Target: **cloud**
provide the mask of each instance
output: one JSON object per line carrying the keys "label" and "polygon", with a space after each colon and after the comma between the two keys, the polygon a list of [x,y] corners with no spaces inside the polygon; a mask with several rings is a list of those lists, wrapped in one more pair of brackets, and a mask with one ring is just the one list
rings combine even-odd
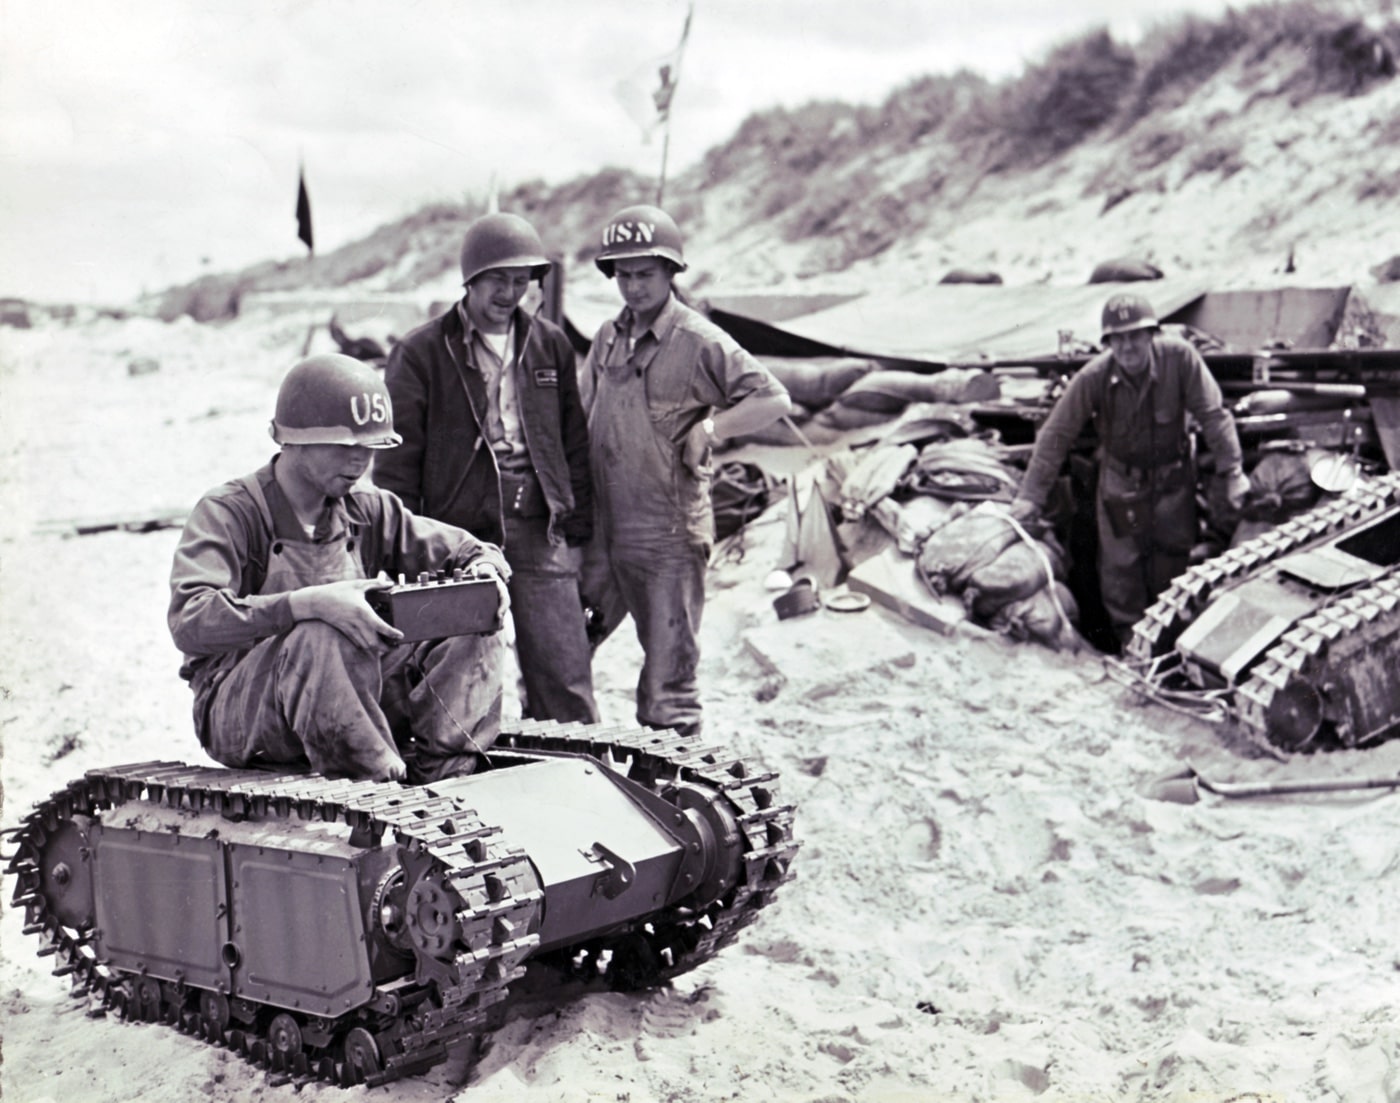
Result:
{"label": "cloud", "polygon": [[[640,128],[616,99],[617,81],[675,47],[687,10],[686,0],[517,0],[505,6],[468,5],[456,0],[243,0],[236,4],[191,3],[187,0],[48,0],[43,4],[8,4],[0,47],[0,193],[2,294],[59,295],[77,270],[99,294],[124,294],[206,269],[297,254],[292,210],[298,162],[306,163],[319,248],[330,249],[432,200],[484,194],[488,181],[561,180],[613,164],[652,174],[659,167],[659,142],[642,145]],[[822,98],[870,103],[916,76],[966,67],[999,76],[1086,23],[1146,17],[1157,9],[1149,0],[1091,0],[1055,5],[1009,0],[933,4],[922,0],[699,0],[672,110],[670,165],[675,172],[698,159],[754,110]],[[1190,0],[1195,7],[1219,8],[1224,0]]]}

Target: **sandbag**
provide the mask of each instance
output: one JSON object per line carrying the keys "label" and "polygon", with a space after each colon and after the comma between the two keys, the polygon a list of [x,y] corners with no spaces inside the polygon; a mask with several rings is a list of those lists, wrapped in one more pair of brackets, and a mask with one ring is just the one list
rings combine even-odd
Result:
{"label": "sandbag", "polygon": [[1036,641],[1057,650],[1076,652],[1088,646],[1077,630],[1079,612],[1072,593],[1063,583],[1056,581],[1052,587],[1041,587],[1028,597],[1007,604],[991,618],[990,627],[1019,641]]}
{"label": "sandbag", "polygon": [[947,523],[928,537],[920,550],[917,561],[918,572],[934,594],[959,593],[969,576],[981,567],[989,564],[1013,542],[1021,539],[1003,507],[984,503]]}
{"label": "sandbag", "polygon": [[889,370],[876,371],[857,379],[836,398],[836,405],[898,414],[912,402],[966,403],[992,401],[1000,396],[1000,384],[995,375],[986,370],[970,368],[950,368],[929,374],[911,371]]}
{"label": "sandbag", "polygon": [[1001,285],[1003,280],[999,273],[989,270],[955,268],[950,270],[940,279],[938,283],[947,285],[955,284]]}
{"label": "sandbag", "polygon": [[922,448],[912,469],[902,482],[902,489],[951,499],[1012,501],[1020,481],[1020,474],[1001,460],[999,451],[983,438],[974,437],[932,442]]}
{"label": "sandbag", "polygon": [[1324,454],[1315,450],[1299,451],[1272,450],[1264,452],[1249,476],[1250,486],[1241,510],[1241,519],[1277,524],[1312,507],[1320,496],[1320,490],[1311,477],[1312,466]]}
{"label": "sandbag", "polygon": [[844,405],[838,401],[815,415],[812,424],[839,430],[862,428],[887,422],[898,415],[898,411],[884,411],[865,409]]}
{"label": "sandbag", "polygon": [[1065,574],[1063,557],[1056,548],[1042,541],[1021,539],[1005,548],[991,563],[979,567],[968,575],[962,594],[965,607],[974,618],[985,623],[1009,603],[1026,599],[1052,581],[1063,580]]}
{"label": "sandbag", "polygon": [[1149,262],[1133,258],[1116,258],[1099,263],[1093,270],[1089,279],[1090,284],[1155,280],[1163,278],[1162,270]]}
{"label": "sandbag", "polygon": [[894,534],[900,550],[910,556],[917,555],[930,535],[970,508],[965,503],[948,501],[928,495],[915,495],[899,503],[900,511],[898,523]]}
{"label": "sandbag", "polygon": [[879,369],[874,360],[846,357],[829,357],[805,358],[764,356],[759,359],[785,387],[793,401],[814,410],[822,409],[860,378]]}

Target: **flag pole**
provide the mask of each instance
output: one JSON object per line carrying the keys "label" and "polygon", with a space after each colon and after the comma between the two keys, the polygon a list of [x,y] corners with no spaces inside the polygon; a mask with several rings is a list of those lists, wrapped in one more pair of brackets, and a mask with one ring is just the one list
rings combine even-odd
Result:
{"label": "flag pole", "polygon": [[664,128],[660,173],[658,180],[656,199],[656,206],[660,207],[664,206],[663,200],[666,177],[670,132],[669,115]]}
{"label": "flag pole", "polygon": [[681,64],[691,25],[694,9],[694,0],[688,6],[685,20],[672,67],[662,68],[663,87],[655,95],[665,99],[657,99],[657,104],[664,128],[661,162],[658,180],[656,206],[662,207],[666,180],[671,124],[671,102],[680,77]]}

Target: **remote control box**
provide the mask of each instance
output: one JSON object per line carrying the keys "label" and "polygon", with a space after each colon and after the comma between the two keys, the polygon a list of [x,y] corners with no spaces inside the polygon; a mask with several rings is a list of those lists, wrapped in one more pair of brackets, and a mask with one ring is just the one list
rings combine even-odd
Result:
{"label": "remote control box", "polygon": [[500,631],[503,621],[499,591],[494,580],[463,577],[460,569],[449,574],[438,572],[437,576],[421,573],[416,582],[401,582],[386,589],[367,591],[366,600],[381,618],[403,632],[405,642],[435,639],[468,634],[485,635]]}

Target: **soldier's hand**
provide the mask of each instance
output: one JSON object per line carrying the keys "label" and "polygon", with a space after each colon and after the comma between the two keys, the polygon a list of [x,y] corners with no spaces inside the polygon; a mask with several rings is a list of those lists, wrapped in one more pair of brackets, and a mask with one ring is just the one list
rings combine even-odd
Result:
{"label": "soldier's hand", "polygon": [[475,579],[495,578],[506,583],[511,579],[512,571],[503,553],[494,545],[484,544],[473,558],[460,564],[463,575],[468,578]]}
{"label": "soldier's hand", "polygon": [[713,438],[703,422],[693,426],[683,440],[681,458],[686,469],[699,479],[712,473],[712,454]]}
{"label": "soldier's hand", "polygon": [[1009,512],[1014,519],[1024,525],[1036,522],[1040,517],[1040,508],[1028,499],[1015,498],[1010,505]]}
{"label": "soldier's hand", "polygon": [[503,621],[511,606],[507,582],[509,575],[509,567],[503,568],[503,564],[497,564],[494,560],[483,557],[469,564],[464,570],[466,577],[484,581],[489,580],[495,582],[498,593],[498,606],[500,618]]}
{"label": "soldier's hand", "polygon": [[386,644],[393,644],[402,639],[403,633],[379,617],[364,599],[368,591],[388,588],[392,583],[386,578],[346,580],[305,587],[291,594],[292,613],[297,620],[318,619],[330,624],[363,649],[377,649]]}
{"label": "soldier's hand", "polygon": [[1240,513],[1248,497],[1251,487],[1250,479],[1241,471],[1237,471],[1225,477],[1225,500],[1230,510],[1236,514]]}
{"label": "soldier's hand", "polygon": [[1237,523],[1251,488],[1249,478],[1239,471],[1216,474],[1207,492],[1211,522],[1223,531],[1227,531]]}

